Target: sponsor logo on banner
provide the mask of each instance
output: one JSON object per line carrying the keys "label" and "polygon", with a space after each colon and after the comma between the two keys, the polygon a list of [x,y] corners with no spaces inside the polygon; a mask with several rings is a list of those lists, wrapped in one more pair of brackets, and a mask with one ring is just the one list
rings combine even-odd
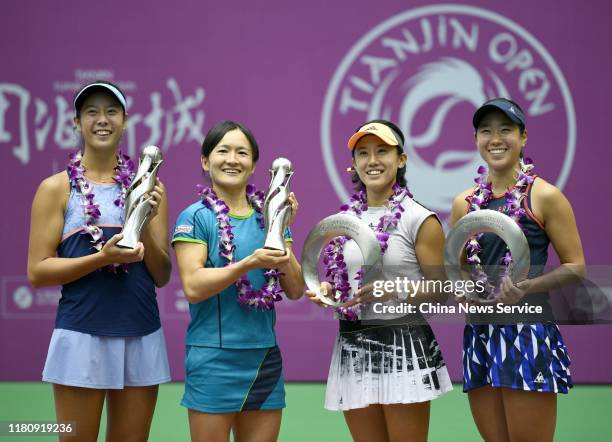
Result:
{"label": "sponsor logo on banner", "polygon": [[[105,69],[95,70],[75,69],[74,80],[66,81],[57,80],[49,82],[49,93],[44,97],[36,96],[32,89],[39,91],[39,86],[6,82],[0,82],[0,147],[8,149],[20,164],[27,165],[38,155],[58,157],[58,151],[74,149],[80,142],[75,134],[73,120],[74,116],[73,99],[75,92],[86,83],[96,80],[112,81],[121,87],[128,100],[128,124],[121,146],[131,157],[135,157],[145,145],[158,145],[164,152],[182,143],[201,143],[205,118],[203,107],[206,91],[198,86],[188,93],[182,91],[178,81],[172,77],[160,80],[159,87],[154,90],[138,90],[137,83],[114,78],[114,72]],[[59,152],[63,168],[66,155]]]}
{"label": "sponsor logo on banner", "polygon": [[25,286],[19,286],[13,293],[13,300],[15,305],[20,309],[27,309],[31,307],[33,302],[33,296],[29,288]]}
{"label": "sponsor logo on banner", "polygon": [[[434,210],[448,213],[455,195],[471,185],[481,160],[475,148],[471,118],[475,109],[488,99],[500,96],[509,97],[521,104],[527,116],[527,127],[534,132],[545,131],[547,147],[555,149],[555,154],[546,156],[546,175],[562,188],[566,182],[572,166],[576,141],[576,125],[573,102],[568,86],[556,62],[546,48],[527,30],[507,17],[485,9],[462,5],[435,5],[405,11],[391,17],[367,31],[346,54],[335,71],[326,93],[321,120],[321,138],[324,162],[330,179],[340,200],[348,200],[350,189],[345,170],[351,161],[345,146],[348,138],[362,123],[370,119],[383,118],[397,123],[406,136],[405,149],[409,158],[406,174],[409,185],[416,198]],[[531,148],[541,150],[541,146],[527,146],[526,156]]]}
{"label": "sponsor logo on banner", "polygon": [[167,320],[177,320],[184,321],[189,319],[189,303],[182,289],[180,281],[172,278],[168,284],[168,285],[163,288],[163,296],[160,296],[158,289],[158,302],[162,319]]}
{"label": "sponsor logo on banner", "polygon": [[50,319],[55,317],[56,311],[61,294],[61,287],[52,287],[34,288],[30,286],[26,276],[16,277],[5,276],[1,280],[2,289],[1,296],[2,305],[1,316],[7,319]]}

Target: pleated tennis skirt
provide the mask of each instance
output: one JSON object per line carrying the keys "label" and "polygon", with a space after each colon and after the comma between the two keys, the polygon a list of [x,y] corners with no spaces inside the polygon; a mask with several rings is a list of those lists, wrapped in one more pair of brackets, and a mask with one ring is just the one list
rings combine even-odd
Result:
{"label": "pleated tennis skirt", "polygon": [[430,326],[426,325],[392,325],[367,328],[356,331],[340,333],[334,347],[326,389],[325,408],[329,410],[347,410],[367,407],[372,404],[403,404],[425,402],[436,398],[452,390],[452,384],[436,339]]}

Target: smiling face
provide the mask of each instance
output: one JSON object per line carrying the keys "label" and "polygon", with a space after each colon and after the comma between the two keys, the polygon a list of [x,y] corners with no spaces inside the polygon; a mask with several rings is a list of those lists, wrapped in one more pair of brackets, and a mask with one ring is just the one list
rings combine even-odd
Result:
{"label": "smiling face", "polygon": [[207,157],[202,156],[202,166],[205,171],[208,172],[214,185],[226,188],[236,188],[246,186],[249,178],[253,173],[255,169],[255,163],[253,157],[253,150],[247,138],[240,129],[235,129],[227,132],[216,146],[215,146]]}
{"label": "smiling face", "polygon": [[385,143],[375,135],[365,135],[356,143],[354,151],[353,166],[363,184],[365,185],[368,192],[373,191],[379,193],[387,193],[396,181],[398,169],[405,166],[407,158],[405,153],[399,154],[397,146],[391,146]]}
{"label": "smiling face", "polygon": [[516,168],[518,163],[521,151],[527,140],[527,133],[525,129],[522,133],[519,126],[511,120],[501,111],[491,111],[482,118],[475,134],[476,144],[480,154],[483,159],[491,169],[502,171]]}
{"label": "smiling face", "polygon": [[118,101],[114,96],[106,92],[101,91],[93,93],[84,100],[79,112],[79,116],[74,119],[74,123],[83,137],[85,148],[94,149],[116,149],[127,123],[127,119],[122,107]]}

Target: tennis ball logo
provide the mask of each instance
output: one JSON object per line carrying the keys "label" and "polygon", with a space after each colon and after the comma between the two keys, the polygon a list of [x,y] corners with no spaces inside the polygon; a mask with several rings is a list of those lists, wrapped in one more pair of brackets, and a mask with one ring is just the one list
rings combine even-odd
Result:
{"label": "tennis ball logo", "polygon": [[28,287],[24,286],[19,286],[13,293],[13,300],[16,306],[21,309],[25,310],[31,307],[33,303],[33,295]]}
{"label": "tennis ball logo", "polygon": [[409,10],[391,17],[365,33],[346,54],[335,72],[326,93],[321,120],[321,138],[324,161],[330,179],[339,198],[344,201],[349,198],[348,180],[344,178],[349,159],[343,146],[351,133],[366,120],[381,118],[397,122],[406,136],[405,149],[408,155],[407,175],[409,186],[418,199],[432,209],[443,212],[449,211],[454,195],[472,184],[477,168],[482,162],[474,146],[471,115],[487,99],[500,96],[513,98],[521,104],[527,116],[528,127],[535,127],[534,133],[541,133],[543,141],[537,147],[539,155],[546,146],[554,146],[555,154],[546,156],[545,174],[555,180],[561,189],[567,180],[574,157],[576,125],[572,98],[565,80],[555,61],[545,47],[520,25],[501,15],[485,9],[462,5],[436,5]]}

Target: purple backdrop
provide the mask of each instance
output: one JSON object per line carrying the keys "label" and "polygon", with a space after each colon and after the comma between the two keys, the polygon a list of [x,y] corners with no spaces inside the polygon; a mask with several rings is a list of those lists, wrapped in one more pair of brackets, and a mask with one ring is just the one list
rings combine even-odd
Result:
{"label": "purple backdrop", "polygon": [[[88,11],[82,2],[65,1],[54,3],[4,2],[0,30],[2,69],[0,76],[0,183],[7,212],[0,239],[5,251],[0,259],[0,380],[39,380],[59,297],[58,288],[32,289],[27,282],[26,267],[30,202],[41,179],[64,168],[68,154],[76,143],[71,124],[71,95],[80,82],[102,78],[118,82],[130,97],[130,126],[122,144],[131,155],[146,144],[159,144],[166,154],[161,176],[168,189],[172,223],[180,210],[195,200],[195,184],[201,180],[198,147],[209,126],[226,117],[245,122],[255,133],[262,150],[256,182],[261,188],[267,184],[266,168],[279,154],[290,158],[297,167],[292,185],[302,206],[294,231],[297,254],[310,228],[323,217],[335,211],[349,191],[347,137],[367,118],[382,116],[398,121],[408,136],[409,183],[418,200],[447,216],[452,196],[469,186],[478,162],[469,121],[476,106],[488,96],[510,95],[525,106],[529,131],[528,153],[535,161],[539,173],[562,188],[573,204],[589,264],[609,264],[610,239],[601,236],[603,221],[611,217],[607,148],[611,74],[612,4],[608,1],[474,1],[461,4],[433,4],[417,0],[367,2],[281,1],[229,3],[178,2],[107,2]],[[337,325],[328,312],[302,301],[278,305],[278,333],[288,380],[325,380]],[[608,326],[562,327],[572,355],[574,378],[580,382],[612,382],[611,352],[592,353],[592,343],[611,339],[612,331]],[[158,293],[174,379],[184,379],[183,352],[187,313],[176,271],[170,283]],[[434,326],[454,380],[460,376],[461,325]],[[595,203],[600,207],[596,217],[589,212]]]}

